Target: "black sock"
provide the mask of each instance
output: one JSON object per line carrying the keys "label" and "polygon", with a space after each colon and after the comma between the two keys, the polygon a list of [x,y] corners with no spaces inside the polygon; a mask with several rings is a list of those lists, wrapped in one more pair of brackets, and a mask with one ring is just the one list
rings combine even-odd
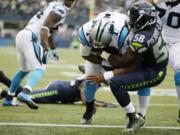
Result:
{"label": "black sock", "polygon": [[10,87],[11,81],[3,72],[4,71],[0,71],[0,82],[1,82],[7,86],[8,87]]}
{"label": "black sock", "polygon": [[20,86],[19,86],[15,94],[15,96],[16,98],[18,94],[23,91],[23,88]]}

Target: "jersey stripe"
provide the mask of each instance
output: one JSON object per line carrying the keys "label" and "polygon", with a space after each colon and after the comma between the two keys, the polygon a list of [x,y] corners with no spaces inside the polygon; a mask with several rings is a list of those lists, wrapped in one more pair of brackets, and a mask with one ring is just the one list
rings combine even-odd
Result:
{"label": "jersey stripe", "polygon": [[101,38],[105,29],[108,24],[108,23],[107,21],[105,25],[104,23],[104,26],[101,30],[101,32],[99,36],[99,40],[98,40],[100,43],[101,39]]}
{"label": "jersey stripe", "polygon": [[124,26],[121,31],[118,39],[118,43],[119,49],[123,47],[122,46],[124,45],[124,42],[129,32],[128,28],[125,26]]}
{"label": "jersey stripe", "polygon": [[83,27],[80,27],[79,32],[78,33],[80,42],[85,46],[90,46],[91,47],[91,45],[89,43],[89,42],[86,37],[84,33]]}
{"label": "jersey stripe", "polygon": [[35,55],[40,64],[42,64],[41,55],[41,50],[39,42],[37,41],[37,37],[33,32],[32,34],[32,41],[34,49]]}
{"label": "jersey stripe", "polygon": [[99,33],[102,23],[102,21],[100,21],[100,23],[98,27],[98,30],[97,31],[95,40],[98,41],[98,37]]}

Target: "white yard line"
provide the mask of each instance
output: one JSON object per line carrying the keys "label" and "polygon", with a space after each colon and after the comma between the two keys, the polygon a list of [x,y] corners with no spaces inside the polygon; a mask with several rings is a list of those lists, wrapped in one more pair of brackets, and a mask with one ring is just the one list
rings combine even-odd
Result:
{"label": "white yard line", "polygon": [[[43,127],[67,127],[82,128],[125,128],[125,126],[119,125],[120,126],[106,125],[81,125],[65,124],[57,124],[41,123],[24,123],[8,122],[0,122],[0,126],[34,126],[38,127],[36,126]],[[180,127],[166,126],[146,126],[143,128],[150,129],[169,129],[176,130],[180,130]]]}

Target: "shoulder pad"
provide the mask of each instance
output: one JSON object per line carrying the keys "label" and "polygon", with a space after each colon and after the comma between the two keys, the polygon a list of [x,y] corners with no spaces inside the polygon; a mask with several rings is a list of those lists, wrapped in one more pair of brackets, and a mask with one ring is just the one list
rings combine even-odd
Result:
{"label": "shoulder pad", "polygon": [[122,47],[124,44],[126,38],[129,32],[129,29],[125,26],[124,25],[120,32],[118,39],[118,47],[121,48],[122,48]]}

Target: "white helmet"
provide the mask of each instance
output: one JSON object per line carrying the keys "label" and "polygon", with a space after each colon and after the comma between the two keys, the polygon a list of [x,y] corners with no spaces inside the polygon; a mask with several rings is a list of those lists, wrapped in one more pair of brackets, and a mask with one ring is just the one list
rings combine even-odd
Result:
{"label": "white helmet", "polygon": [[109,21],[109,19],[101,19],[99,20],[94,20],[93,23],[91,31],[90,29],[90,34],[89,36],[90,42],[94,48],[104,48],[104,47],[109,45],[112,39],[112,35],[114,30],[114,26],[112,21]]}

